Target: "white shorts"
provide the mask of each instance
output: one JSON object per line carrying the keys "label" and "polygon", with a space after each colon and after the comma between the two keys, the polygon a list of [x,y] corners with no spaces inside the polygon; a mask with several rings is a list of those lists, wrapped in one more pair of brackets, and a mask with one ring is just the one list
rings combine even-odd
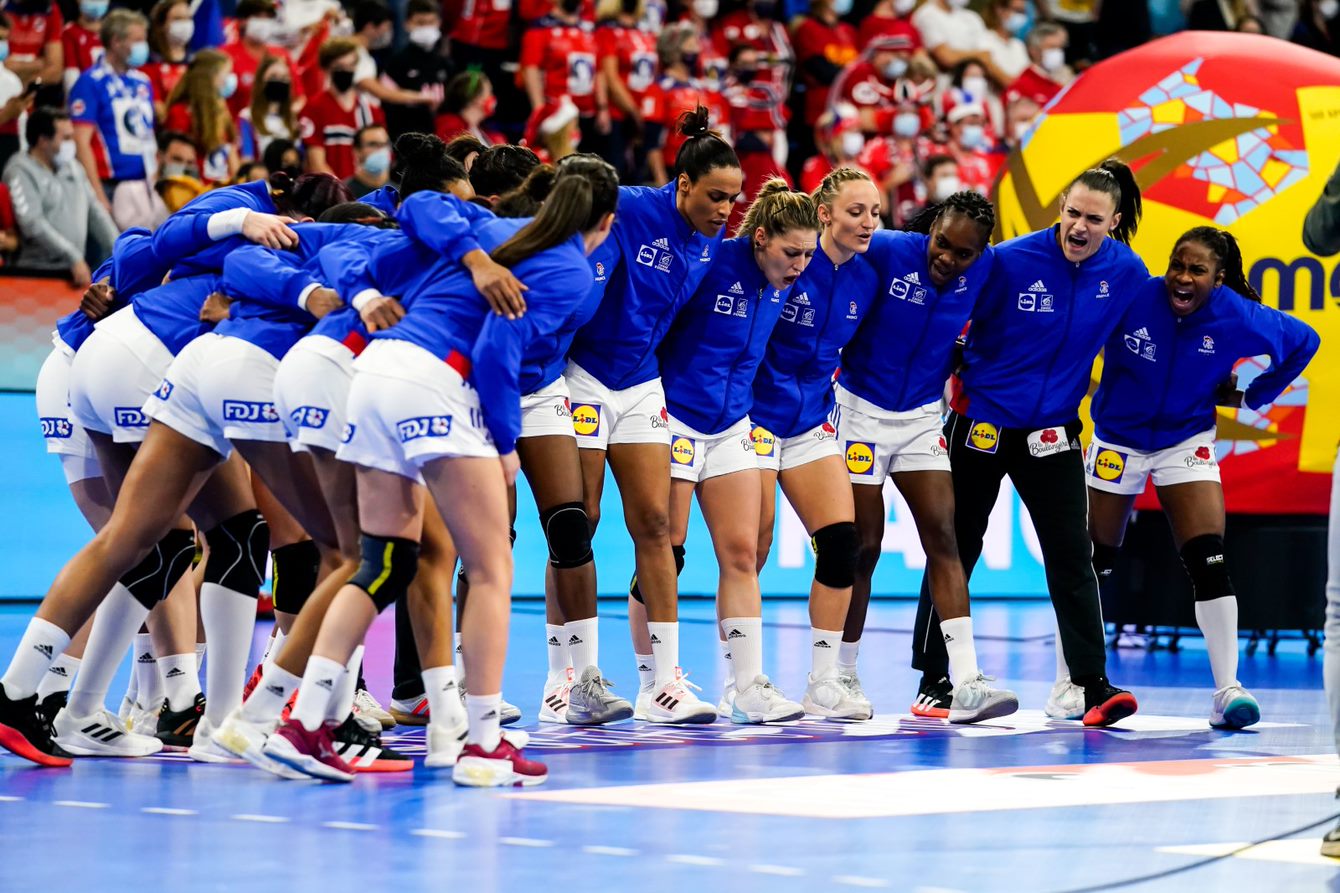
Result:
{"label": "white shorts", "polygon": [[662,384],[659,378],[626,389],[615,391],[609,389],[574,363],[569,363],[564,375],[569,390],[573,425],[579,448],[605,450],[610,444],[639,443],[670,445],[670,432]]}
{"label": "white shorts", "polygon": [[86,429],[110,435],[117,443],[138,443],[143,441],[150,419],[144,412],[145,404],[161,383],[174,358],[171,352],[136,316],[132,307],[126,307],[101,321],[76,354],[70,370],[69,401],[72,415]]}
{"label": "white shorts", "polygon": [[697,482],[745,470],[758,471],[759,463],[754,440],[751,435],[753,427],[747,416],[723,432],[713,435],[705,435],[671,417],[671,478]]}
{"label": "white shorts", "polygon": [[68,483],[101,476],[101,469],[96,454],[85,430],[72,415],[69,402],[69,381],[73,352],[62,343],[54,347],[40,369],[36,386],[36,402],[40,425],[47,447],[47,453],[59,454]]}
{"label": "white shorts", "polygon": [[1144,491],[1147,479],[1152,475],[1155,487],[1205,481],[1219,483],[1221,478],[1215,450],[1215,430],[1209,430],[1168,448],[1153,452],[1143,452],[1104,442],[1095,437],[1086,452],[1085,466],[1088,485],[1095,489],[1115,494],[1138,495]]}
{"label": "white shorts", "polygon": [[838,403],[837,428],[852,484],[881,485],[893,473],[924,471],[951,472],[947,444],[944,437],[940,401],[916,409],[900,413],[886,413],[876,416],[845,403]]}
{"label": "white shorts", "polygon": [[314,335],[299,340],[280,361],[274,380],[274,402],[294,451],[305,451],[314,446],[336,453],[345,437],[346,407],[353,374],[354,354],[348,347],[326,336]]}
{"label": "white shorts", "polygon": [[186,345],[175,359],[145,408],[146,415],[228,458],[234,440],[284,442],[287,438],[274,402],[274,376],[279,362],[262,348],[238,338],[205,333]]}
{"label": "white shorts", "polygon": [[347,404],[347,438],[336,453],[340,460],[395,474],[423,483],[419,467],[437,458],[494,457],[499,456],[484,422],[477,393],[457,368],[416,345],[402,340],[375,340],[354,363],[354,375]]}
{"label": "white shorts", "polygon": [[837,440],[836,429],[831,420],[798,435],[786,438],[777,438],[769,431],[757,425],[752,429],[752,433],[760,468],[775,471],[787,470],[832,456],[841,456],[842,452]]}
{"label": "white shorts", "polygon": [[561,376],[553,382],[539,390],[521,397],[521,429],[520,438],[547,436],[562,436],[575,437],[567,383]]}

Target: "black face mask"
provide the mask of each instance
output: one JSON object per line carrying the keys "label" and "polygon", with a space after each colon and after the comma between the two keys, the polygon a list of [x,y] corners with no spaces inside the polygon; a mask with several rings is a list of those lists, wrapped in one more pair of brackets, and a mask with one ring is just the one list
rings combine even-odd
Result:
{"label": "black face mask", "polygon": [[270,102],[278,103],[282,103],[288,100],[291,94],[291,84],[287,81],[280,81],[273,80],[265,82],[263,89],[263,94],[265,99]]}
{"label": "black face mask", "polygon": [[581,8],[582,4],[582,0],[562,0],[561,4],[561,8],[566,14],[573,15],[577,14]]}
{"label": "black face mask", "polygon": [[681,56],[682,61],[687,68],[692,72],[697,70],[700,57],[700,53],[683,53]]}
{"label": "black face mask", "polygon": [[752,83],[755,79],[757,75],[757,70],[750,68],[745,69],[740,69],[735,72],[735,77],[738,82],[746,85]]}
{"label": "black face mask", "polygon": [[352,89],[354,82],[354,72],[347,70],[339,70],[331,72],[331,79],[332,85],[336,91],[342,93],[347,92]]}
{"label": "black face mask", "polygon": [[622,0],[622,10],[624,14],[632,16],[637,14],[640,0]]}

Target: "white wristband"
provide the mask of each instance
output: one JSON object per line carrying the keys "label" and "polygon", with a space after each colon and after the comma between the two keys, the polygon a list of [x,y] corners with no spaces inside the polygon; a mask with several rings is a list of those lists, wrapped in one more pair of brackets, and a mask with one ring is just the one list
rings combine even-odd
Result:
{"label": "white wristband", "polygon": [[370,288],[362,291],[353,297],[351,303],[355,310],[361,312],[366,304],[375,299],[385,297],[376,289]]}
{"label": "white wristband", "polygon": [[250,211],[245,208],[235,208],[224,211],[214,213],[209,219],[207,226],[207,233],[211,240],[217,241],[242,232],[245,220]]}
{"label": "white wristband", "polygon": [[319,283],[314,282],[304,288],[297,299],[297,303],[300,309],[307,311],[307,302],[312,292],[321,287]]}

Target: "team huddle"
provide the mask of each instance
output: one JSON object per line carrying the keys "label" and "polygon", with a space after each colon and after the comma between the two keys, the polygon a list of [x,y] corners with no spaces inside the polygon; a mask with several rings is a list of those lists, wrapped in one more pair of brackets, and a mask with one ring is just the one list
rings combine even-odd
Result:
{"label": "team huddle", "polygon": [[[1209,724],[1237,729],[1259,721],[1259,704],[1237,681],[1237,605],[1224,562],[1224,504],[1215,452],[1215,407],[1270,404],[1300,375],[1320,344],[1312,328],[1259,302],[1232,235],[1204,226],[1184,233],[1159,276],[1130,247],[1142,210],[1133,172],[1115,159],[1079,174],[1061,194],[1058,225],[991,246],[995,209],[977,192],[956,192],[895,231],[881,229],[880,192],[865,173],[838,167],[810,196],[769,181],[730,239],[724,229],[743,188],[740,160],[700,108],[683,116],[673,179],[663,188],[620,186],[613,167],[590,154],[543,166],[528,150],[408,134],[399,141],[400,179],[358,203],[328,174],[218,188],[194,200],[156,229],[124,232],[76,311],[60,321],[36,390],[43,431],[95,536],[58,574],[0,680],[0,746],[44,766],[69,766],[72,756],[139,757],[178,747],[200,762],[244,761],[282,777],[350,781],[356,772],[409,770],[414,761],[382,744],[378,732],[399,722],[427,726],[427,764],[470,786],[533,785],[547,779],[501,690],[508,641],[517,472],[525,474],[545,536],[548,673],[538,715],[543,723],[775,723],[811,716],[856,723],[874,716],[856,665],[887,514],[882,485],[891,478],[912,511],[927,558],[912,651],[921,679],[911,713],[968,724],[1015,713],[1019,699],[978,668],[967,588],[1003,478],[1008,475],[1033,518],[1057,620],[1057,674],[1046,715],[1105,727],[1136,712],[1136,698],[1108,680],[1098,581],[1112,571],[1134,500],[1152,476],[1192,584],[1215,683]],[[766,675],[759,572],[770,553],[778,484],[812,539],[811,667],[795,700]],[[600,669],[594,532],[609,464],[637,561],[627,604],[640,685],[632,702],[615,693]],[[678,585],[695,494],[718,566],[718,643],[729,674],[718,704],[699,699],[679,660]],[[396,686],[388,713],[363,689],[363,640],[379,612],[396,605]],[[247,666],[267,554],[273,556],[276,629],[260,666]],[[104,706],[113,676],[132,643],[135,673],[118,714]],[[1081,447],[1079,411],[1101,352],[1091,446]],[[1271,366],[1240,390],[1232,369],[1240,358],[1264,354]]]}

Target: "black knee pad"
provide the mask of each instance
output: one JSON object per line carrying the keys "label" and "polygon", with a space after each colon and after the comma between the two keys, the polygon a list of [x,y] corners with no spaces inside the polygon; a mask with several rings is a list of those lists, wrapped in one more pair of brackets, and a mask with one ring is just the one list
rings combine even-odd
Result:
{"label": "black knee pad", "polygon": [[260,586],[264,580],[269,536],[268,524],[257,510],[249,510],[228,519],[205,533],[209,553],[204,573],[204,582],[216,584],[233,591],[258,598]]}
{"label": "black knee pad", "polygon": [[593,560],[589,520],[582,502],[570,502],[549,508],[540,514],[540,520],[548,545],[550,565],[557,569],[570,569],[583,566]]}
{"label": "black knee pad", "polygon": [[364,590],[371,599],[379,612],[392,604],[405,593],[416,574],[420,549],[420,544],[409,539],[378,537],[364,533],[361,538],[362,561],[358,570],[348,583]]}
{"label": "black knee pad", "polygon": [[1096,575],[1101,579],[1109,577],[1113,572],[1119,551],[1119,547],[1094,542],[1092,562]]}
{"label": "black knee pad", "polygon": [[308,540],[279,547],[272,552],[273,564],[272,595],[275,609],[285,613],[298,614],[316,586],[320,567],[320,552],[314,542]]}
{"label": "black knee pad", "polygon": [[[683,545],[672,545],[672,552],[676,566],[676,573],[677,577],[681,574],[685,564],[685,554],[686,550]],[[630,596],[639,603],[646,605],[639,588],[636,574],[635,572],[630,582]]]}
{"label": "black knee pad", "polygon": [[1196,601],[1206,601],[1235,595],[1225,562],[1223,538],[1216,534],[1207,534],[1190,539],[1182,548],[1180,553],[1184,566],[1192,580]]}
{"label": "black knee pad", "polygon": [[165,598],[183,574],[191,568],[196,548],[193,531],[173,529],[157,542],[144,559],[122,577],[120,581],[131,593],[137,602],[150,610]]}
{"label": "black knee pad", "polygon": [[815,557],[815,581],[831,588],[847,588],[854,584],[859,548],[859,537],[855,522],[839,522],[820,529],[813,534],[811,542]]}

